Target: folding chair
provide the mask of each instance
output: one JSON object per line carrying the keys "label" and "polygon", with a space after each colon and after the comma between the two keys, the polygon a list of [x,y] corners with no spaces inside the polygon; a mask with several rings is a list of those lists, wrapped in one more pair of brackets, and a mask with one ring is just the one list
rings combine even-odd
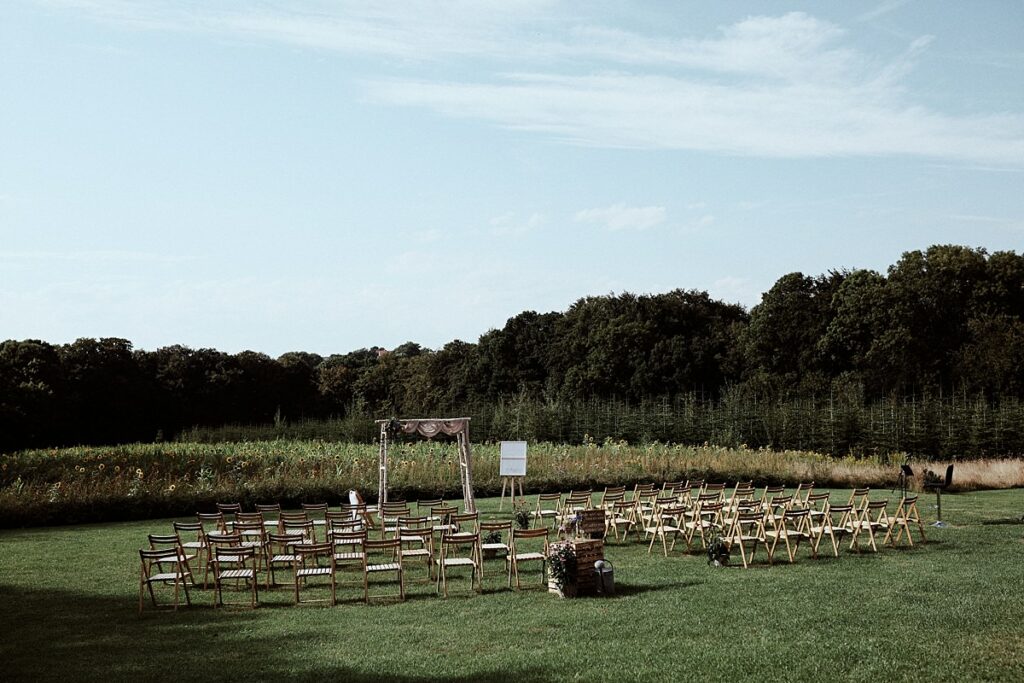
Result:
{"label": "folding chair", "polygon": [[256,556],[257,568],[261,567],[266,567],[267,543],[266,529],[261,521],[237,521],[233,523],[232,528],[234,533],[238,534],[241,538],[241,547],[252,547],[256,552]]}
{"label": "folding chair", "polygon": [[242,582],[251,587],[251,605],[254,609],[258,603],[258,589],[256,577],[256,552],[254,548],[237,546],[225,547],[213,544],[213,554],[215,597],[214,607],[225,606],[223,599],[223,582],[232,581],[237,585]]}
{"label": "folding chair", "polygon": [[774,486],[766,485],[761,494],[760,501],[763,509],[767,509],[772,498],[785,495],[785,486]]}
{"label": "folding chair", "polygon": [[482,591],[482,585],[479,568],[480,547],[480,537],[478,533],[446,533],[442,535],[440,552],[437,561],[438,568],[437,591],[443,593],[444,597],[448,597],[447,582],[447,569],[455,567],[471,567],[470,588],[476,583],[478,591]]}
{"label": "folding chair", "polygon": [[[301,510],[306,513],[307,518],[313,522],[314,528],[314,541],[322,538],[326,539],[326,529],[328,525],[326,516],[330,506],[326,503],[300,503]],[[318,529],[323,530],[323,533],[317,533]]]}
{"label": "folding chair", "polygon": [[452,533],[474,533],[479,531],[479,512],[465,512],[450,515],[450,525],[452,529]]}
{"label": "folding chair", "polygon": [[417,501],[416,504],[417,516],[425,516],[430,514],[431,508],[444,505],[444,502],[442,498],[436,499],[422,499]]}
{"label": "folding chair", "polygon": [[180,565],[183,570],[188,576],[192,584],[195,585],[193,573],[191,567],[190,560],[196,559],[196,554],[188,554],[183,545],[179,536],[176,534],[148,534],[148,540],[151,550],[158,550],[173,549],[177,551],[177,557],[176,564]]}
{"label": "folding chair", "polygon": [[[921,544],[926,543],[924,529],[917,506],[918,496],[914,495],[902,498],[894,515],[891,520],[891,525],[882,545],[887,545],[891,542],[893,546],[898,546],[905,532],[905,537],[910,546],[914,545],[911,532],[911,525],[916,524],[920,534]],[[892,532],[898,528],[898,532],[894,536]]]}
{"label": "folding chair", "polygon": [[765,528],[765,540],[771,539],[771,543],[768,549],[768,558],[769,564],[773,563],[775,552],[781,539],[785,544],[788,557],[790,563],[795,562],[795,556],[803,539],[810,539],[808,510],[804,508],[798,509],[791,509],[783,508],[781,514],[776,518],[775,528]]}
{"label": "folding chair", "polygon": [[[364,570],[365,556],[364,546],[367,539],[368,531],[364,528],[359,530],[349,531],[341,531],[334,529],[328,531],[328,539],[333,548],[334,568],[335,578],[342,572],[348,571],[362,575]],[[337,577],[334,583],[337,587]],[[358,585],[364,583],[359,580]]]}
{"label": "folding chair", "polygon": [[280,503],[272,503],[268,504],[255,504],[255,510],[263,515],[264,520],[264,524],[268,529],[268,531],[280,532],[279,516],[282,510]]}
{"label": "folding chair", "polygon": [[884,529],[887,533],[891,530],[892,522],[887,513],[888,499],[878,501],[869,501],[854,514],[852,522],[853,531],[851,541],[850,548],[861,552],[859,540],[860,534],[867,533],[869,544],[873,552],[877,552],[876,533]]}
{"label": "folding chair", "polygon": [[[694,535],[699,533],[702,547],[707,547],[707,535],[713,531],[723,531],[723,524],[722,511],[725,504],[709,500],[698,502],[696,507],[689,514],[689,518],[684,525],[688,550],[690,549]],[[718,494],[710,494],[715,498]]]}
{"label": "folding chair", "polygon": [[719,501],[724,501],[726,484],[724,483],[705,483],[702,490],[702,495],[716,494]]}
{"label": "folding chair", "polygon": [[404,577],[400,539],[396,538],[376,540],[367,539],[363,542],[364,601],[369,604],[369,576],[378,574],[395,573],[399,587],[399,599],[405,601]]}
{"label": "folding chair", "polygon": [[[669,551],[674,549],[678,537],[684,534],[684,524],[687,507],[679,505],[673,506],[666,505],[659,508],[655,513],[655,524],[651,532],[651,538],[648,550],[649,555],[656,540],[660,538],[662,542],[664,556],[668,557]],[[667,545],[669,535],[673,536],[671,546]]]}
{"label": "folding chair", "polygon": [[315,528],[312,520],[307,519],[304,512],[298,513],[294,513],[282,512],[280,520],[281,533],[288,534],[300,534],[303,538],[305,543],[312,543],[316,541]]}
{"label": "folding chair", "polygon": [[[514,575],[517,590],[521,589],[519,574],[519,563],[534,562],[540,561],[541,565],[541,579],[542,585],[546,585],[547,579],[547,560],[549,553],[549,528],[537,528],[535,529],[513,529],[510,541],[510,551],[506,558],[506,562],[508,570],[508,586],[512,587],[512,580]],[[530,550],[532,543],[538,543],[539,550]]]}
{"label": "folding chair", "polygon": [[[614,503],[612,511],[607,523],[617,540],[627,540],[629,532],[637,527],[637,521],[636,506],[633,502],[622,501]],[[625,526],[621,539],[619,535],[619,530]]]}
{"label": "folding chair", "polygon": [[853,506],[858,509],[867,504],[868,498],[871,490],[867,487],[863,488],[855,488],[852,492],[848,504]]}
{"label": "folding chair", "polygon": [[[202,524],[195,522],[174,522],[173,527],[186,553],[193,553],[196,558],[196,568],[207,565],[209,557],[209,552],[204,531]],[[196,586],[194,573],[192,579],[192,585]]]}
{"label": "folding chair", "polygon": [[811,530],[813,541],[813,550],[812,557],[817,557],[821,541],[827,533],[831,542],[835,556],[839,557],[839,538],[853,534],[852,517],[855,511],[853,505],[833,505],[826,503],[823,516],[816,518],[810,515]]}
{"label": "folding chair", "polygon": [[[727,541],[731,549],[739,549],[744,568],[748,568],[755,558],[759,543],[767,549],[763,512],[758,509],[747,509],[738,511],[727,536]],[[748,542],[753,544],[748,555],[747,548]],[[752,501],[752,505],[757,505],[756,501]]]}
{"label": "folding chair", "polygon": [[[484,560],[489,557],[497,559],[498,553],[502,553],[502,561],[506,559],[509,552],[513,525],[512,521],[505,522],[482,522],[478,525],[481,536],[481,544],[480,571],[482,580],[484,572]],[[487,542],[486,537],[493,532],[499,533],[499,538],[507,539],[508,542],[501,540]]]}
{"label": "folding chair", "polygon": [[562,506],[561,499],[562,493],[542,493],[538,495],[536,507],[533,513],[533,517],[543,524],[545,519],[550,519],[555,522],[560,514]]}
{"label": "folding chair", "polygon": [[328,577],[331,588],[331,605],[336,605],[336,589],[333,544],[324,542],[308,544],[302,543],[293,546],[294,559],[293,564],[293,574],[295,578],[295,588],[294,595],[295,605],[300,603],[300,584],[305,584],[311,579],[318,577]]}
{"label": "folding chair", "polygon": [[216,507],[219,513],[221,513],[224,517],[226,522],[230,524],[234,520],[237,513],[241,512],[241,505],[238,503],[215,503]]}
{"label": "folding chair", "polygon": [[222,513],[218,512],[216,513],[196,513],[196,519],[198,523],[202,525],[204,534],[216,533],[221,534],[228,533],[227,521]]}
{"label": "folding chair", "polygon": [[395,535],[397,531],[397,523],[399,518],[412,516],[410,505],[403,501],[389,501],[383,505],[381,509],[382,533],[382,538],[387,538],[391,535]]}
{"label": "folding chair", "polygon": [[674,482],[665,482],[662,484],[661,491],[662,495],[668,495],[675,496],[678,490],[683,488],[686,482],[680,481]]}
{"label": "folding chair", "polygon": [[[190,596],[187,583],[192,577],[181,560],[181,556],[177,548],[164,548],[153,550],[140,549],[139,614],[143,612],[144,592],[148,589],[153,606],[158,607],[153,586],[155,584],[167,585],[169,583],[174,585],[174,610],[176,611],[180,603],[179,592],[184,591],[187,606],[191,606]],[[168,564],[173,565],[173,570],[165,571],[163,566]]]}
{"label": "folding chair", "polygon": [[435,506],[430,509],[430,516],[434,522],[433,529],[436,534],[451,533],[454,529],[450,520],[451,516],[458,513],[458,507],[447,505],[440,506]]}
{"label": "folding chair", "polygon": [[[267,538],[267,570],[266,586],[268,590],[275,586],[280,585],[277,580],[275,570],[282,566],[290,572],[293,568],[295,563],[298,558],[293,549],[297,545],[304,544],[304,540],[302,534],[290,534],[268,533]],[[293,583],[297,582],[293,575]]]}
{"label": "folding chair", "polygon": [[655,506],[655,502],[658,497],[660,492],[654,489],[652,484],[651,489],[637,491],[633,501],[637,523],[645,528],[652,525]]}
{"label": "folding chair", "polygon": [[614,503],[624,501],[625,499],[625,486],[617,487],[606,487],[598,504],[598,508],[602,509],[606,511],[610,511]]}
{"label": "folding chair", "polygon": [[813,493],[814,485],[813,481],[809,483],[799,483],[796,490],[793,495],[793,503],[797,505],[806,506],[808,496]]}
{"label": "folding chair", "polygon": [[433,582],[433,567],[435,559],[434,542],[434,533],[432,527],[404,528],[400,533],[401,552],[403,559],[422,557],[426,562],[427,576],[426,583]]}

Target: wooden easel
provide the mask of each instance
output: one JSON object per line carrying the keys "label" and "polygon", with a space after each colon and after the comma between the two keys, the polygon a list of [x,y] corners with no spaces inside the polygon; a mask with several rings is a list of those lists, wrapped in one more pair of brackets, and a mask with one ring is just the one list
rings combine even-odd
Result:
{"label": "wooden easel", "polygon": [[516,504],[516,497],[515,493],[517,484],[518,483],[520,502],[525,504],[525,497],[523,491],[523,479],[526,477],[516,476],[504,476],[502,479],[502,485],[501,498],[499,502],[499,511],[502,511],[506,488],[509,484],[511,488],[511,500],[514,508]]}

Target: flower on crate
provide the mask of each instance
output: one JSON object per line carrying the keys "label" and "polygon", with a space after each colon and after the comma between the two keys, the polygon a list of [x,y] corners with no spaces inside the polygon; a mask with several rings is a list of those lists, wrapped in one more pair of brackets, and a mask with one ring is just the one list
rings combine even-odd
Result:
{"label": "flower on crate", "polygon": [[550,546],[548,561],[551,578],[559,589],[564,589],[566,585],[574,583],[577,573],[577,560],[572,545],[568,543],[557,543]]}

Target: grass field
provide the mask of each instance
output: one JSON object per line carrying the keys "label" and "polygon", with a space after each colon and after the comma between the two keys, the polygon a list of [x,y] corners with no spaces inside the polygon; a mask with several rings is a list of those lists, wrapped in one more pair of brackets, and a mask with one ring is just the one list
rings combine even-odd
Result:
{"label": "grass field", "polygon": [[[615,563],[617,597],[562,600],[539,589],[517,592],[505,590],[501,561],[488,563],[483,595],[469,594],[465,582],[454,586],[448,600],[435,597],[433,585],[412,583],[426,574],[419,566],[409,571],[409,599],[403,603],[363,605],[360,590],[341,591],[341,605],[294,605],[286,588],[262,594],[260,609],[213,609],[211,591],[196,590],[191,610],[137,613],[137,552],[147,533],[170,530],[170,520],[0,531],[0,583],[3,677],[8,680],[272,680],[515,681],[752,680],[1024,680],[1024,599],[1021,595],[1024,551],[1024,490],[963,493],[944,497],[943,513],[951,528],[929,529],[927,546],[813,560],[802,553],[796,565],[711,569],[701,554],[649,555],[641,544],[609,545],[605,555]],[[497,517],[495,498],[478,501],[485,517]],[[930,499],[922,499],[926,523],[935,519]]]}

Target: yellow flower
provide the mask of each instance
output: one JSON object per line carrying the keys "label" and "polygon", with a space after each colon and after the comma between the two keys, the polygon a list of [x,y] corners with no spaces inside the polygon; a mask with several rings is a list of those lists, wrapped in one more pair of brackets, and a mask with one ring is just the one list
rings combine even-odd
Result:
{"label": "yellow flower", "polygon": [[119,465],[116,465],[114,469],[115,472],[120,472],[121,469]]}
{"label": "yellow flower", "polygon": [[105,469],[105,464],[103,463],[99,463],[98,468],[101,471]]}

